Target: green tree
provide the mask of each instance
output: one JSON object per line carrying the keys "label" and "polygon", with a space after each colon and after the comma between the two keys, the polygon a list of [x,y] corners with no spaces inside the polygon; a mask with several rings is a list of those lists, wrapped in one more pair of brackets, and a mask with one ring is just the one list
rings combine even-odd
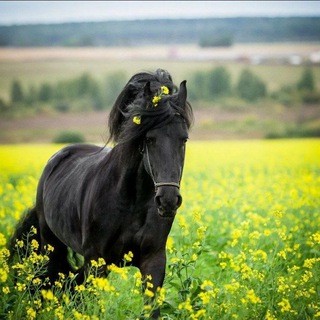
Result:
{"label": "green tree", "polygon": [[8,109],[8,107],[4,100],[0,98],[0,113],[5,113]]}
{"label": "green tree", "polygon": [[77,93],[81,96],[85,96],[85,95],[94,97],[95,93],[96,95],[98,90],[98,85],[94,79],[92,78],[90,74],[86,73],[83,73],[79,78],[75,80],[76,89]]}
{"label": "green tree", "polygon": [[207,79],[207,75],[205,72],[201,71],[197,71],[190,75],[190,85],[188,85],[188,95],[191,101],[192,100],[210,100],[210,97],[208,97]]}
{"label": "green tree", "polygon": [[207,78],[207,87],[209,94],[210,98],[215,98],[225,96],[230,93],[231,87],[231,78],[230,74],[225,67],[217,67],[208,73]]}
{"label": "green tree", "polygon": [[31,106],[32,105],[38,100],[38,93],[34,85],[30,85],[32,86],[29,86],[29,89],[26,95],[25,100],[26,103]]}
{"label": "green tree", "polygon": [[267,92],[265,83],[257,76],[254,74],[248,69],[244,69],[241,73],[236,87],[238,93],[240,97],[248,101],[256,101],[256,100],[265,96]]}
{"label": "green tree", "polygon": [[14,80],[11,85],[10,94],[11,102],[14,103],[20,103],[24,101],[24,94],[22,86],[19,80]]}
{"label": "green tree", "polygon": [[313,92],[315,89],[315,81],[313,73],[311,68],[305,68],[300,79],[297,84],[298,89],[302,91]]}
{"label": "green tree", "polygon": [[52,87],[47,83],[43,83],[40,88],[39,91],[39,101],[46,102],[50,101],[50,100],[52,97]]}

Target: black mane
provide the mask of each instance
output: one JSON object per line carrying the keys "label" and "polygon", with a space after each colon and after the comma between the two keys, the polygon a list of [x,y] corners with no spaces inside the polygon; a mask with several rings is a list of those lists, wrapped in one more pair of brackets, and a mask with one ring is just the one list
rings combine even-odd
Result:
{"label": "black mane", "polygon": [[[183,118],[189,128],[193,121],[193,115],[191,106],[187,101],[185,106],[179,106],[178,88],[173,82],[170,74],[166,70],[159,69],[154,72],[143,72],[135,74],[128,82],[118,97],[110,113],[108,123],[110,133],[108,142],[112,141],[116,143],[122,143],[130,141],[139,141],[145,134],[150,129],[162,126],[168,122],[177,114]],[[168,95],[162,96],[162,99],[156,107],[152,105],[152,98],[159,94],[161,86],[166,86],[169,90]],[[132,121],[135,116],[141,117],[141,124],[138,125]],[[148,95],[146,95],[146,85],[150,86]]]}

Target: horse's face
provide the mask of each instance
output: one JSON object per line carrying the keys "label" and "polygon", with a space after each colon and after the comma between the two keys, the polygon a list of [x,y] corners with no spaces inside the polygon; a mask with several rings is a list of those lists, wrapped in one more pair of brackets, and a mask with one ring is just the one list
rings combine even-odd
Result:
{"label": "horse's face", "polygon": [[145,151],[143,157],[145,170],[149,173],[156,187],[155,202],[157,206],[159,215],[163,217],[174,217],[182,202],[182,198],[179,189],[181,179],[183,170],[185,154],[185,145],[188,138],[188,130],[185,121],[177,114],[172,121],[164,126],[156,129],[151,130],[146,134],[144,147]]}

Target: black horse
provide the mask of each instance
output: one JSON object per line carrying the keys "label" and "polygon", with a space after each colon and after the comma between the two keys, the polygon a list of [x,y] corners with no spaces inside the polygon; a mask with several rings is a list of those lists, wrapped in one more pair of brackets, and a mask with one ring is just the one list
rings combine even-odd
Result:
{"label": "black horse", "polygon": [[134,75],[128,82],[118,97],[109,115],[110,140],[116,144],[113,148],[102,147],[86,144],[78,144],[69,146],[56,153],[48,162],[39,181],[35,206],[28,214],[17,229],[11,241],[12,250],[16,240],[29,230],[31,225],[38,227],[38,240],[42,249],[48,244],[54,247],[47,270],[52,283],[59,272],[68,273],[71,269],[67,259],[68,247],[84,257],[84,267],[78,271],[78,281],[84,281],[90,261],[103,257],[108,265],[113,263],[121,266],[125,254],[131,251],[133,255],[132,265],[138,267],[144,277],[151,274],[154,291],[163,284],[166,261],[165,245],[177,210],[183,201],[179,189],[183,170],[185,154],[185,144],[188,138],[188,131],[193,119],[191,106],[187,101],[186,81],[181,82],[179,90],[173,83],[170,74],[166,71],[160,69],[153,73],[144,72]]}

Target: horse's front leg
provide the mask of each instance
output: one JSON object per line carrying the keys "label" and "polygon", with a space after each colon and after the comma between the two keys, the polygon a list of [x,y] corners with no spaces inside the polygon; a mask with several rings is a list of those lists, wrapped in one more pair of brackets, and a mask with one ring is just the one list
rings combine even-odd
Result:
{"label": "horse's front leg", "polygon": [[[149,254],[141,258],[140,267],[139,267],[142,275],[143,283],[143,288],[147,298],[147,303],[153,300],[151,296],[155,297],[156,293],[157,293],[157,289],[162,287],[165,275],[166,260],[166,256],[165,249],[162,250],[154,254]],[[152,314],[152,318],[157,319],[160,315],[160,310],[158,307]],[[148,295],[148,291],[145,290],[149,290],[153,293],[150,295]]]}

